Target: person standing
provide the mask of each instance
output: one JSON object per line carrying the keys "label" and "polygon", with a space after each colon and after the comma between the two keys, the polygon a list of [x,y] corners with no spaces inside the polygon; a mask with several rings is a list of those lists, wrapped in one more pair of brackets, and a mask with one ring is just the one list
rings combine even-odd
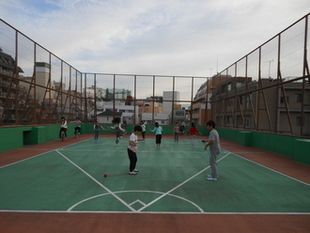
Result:
{"label": "person standing", "polygon": [[99,142],[98,141],[99,136],[100,128],[104,130],[106,130],[99,122],[97,118],[95,121],[94,128],[93,126],[94,130],[94,138],[95,142]]}
{"label": "person standing", "polygon": [[135,126],[134,128],[134,132],[130,135],[129,142],[129,144],[127,148],[128,155],[130,163],[129,166],[129,175],[136,175],[139,170],[135,169],[136,168],[137,158],[137,153],[136,155],[138,148],[138,141],[140,141],[138,138],[138,134],[142,132],[142,127],[140,126]]}
{"label": "person standing", "polygon": [[63,131],[65,135],[66,138],[67,136],[67,132],[66,134],[67,130],[67,122],[65,117],[61,117],[61,125],[59,134],[59,138],[61,138],[61,135]]}
{"label": "person standing", "polygon": [[191,127],[187,133],[185,134],[190,134],[191,136],[191,143],[193,147],[194,145],[194,141],[196,137],[197,132],[198,133],[202,135],[202,133],[195,127],[195,123],[193,122],[192,121]]}
{"label": "person standing", "polygon": [[220,140],[219,135],[216,129],[215,128],[215,122],[210,120],[210,121],[207,122],[207,128],[210,132],[209,135],[209,139],[206,143],[204,149],[206,150],[208,146],[210,149],[210,159],[209,159],[211,171],[211,175],[209,175],[207,176],[207,180],[215,181],[218,179],[217,164],[216,166],[217,157],[220,153],[221,148],[220,145]]}
{"label": "person standing", "polygon": [[75,125],[75,130],[74,134],[76,137],[76,135],[81,133],[81,125],[82,123],[80,119],[78,118],[77,117],[75,123],[74,121]]}
{"label": "person standing", "polygon": [[179,141],[180,128],[179,127],[178,123],[176,123],[174,127],[174,131],[173,129],[174,135],[174,141]]}
{"label": "person standing", "polygon": [[151,132],[155,132],[156,138],[156,148],[160,148],[161,144],[162,135],[163,129],[161,126],[160,127],[158,122],[155,122],[155,126],[153,130],[151,128],[150,130]]}
{"label": "person standing", "polygon": [[182,120],[180,128],[180,134],[183,135],[184,135],[185,131],[185,127],[186,125],[184,120]]}
{"label": "person standing", "polygon": [[142,129],[142,136],[144,142],[145,140],[146,126],[143,120],[142,122],[141,120],[140,125]]}

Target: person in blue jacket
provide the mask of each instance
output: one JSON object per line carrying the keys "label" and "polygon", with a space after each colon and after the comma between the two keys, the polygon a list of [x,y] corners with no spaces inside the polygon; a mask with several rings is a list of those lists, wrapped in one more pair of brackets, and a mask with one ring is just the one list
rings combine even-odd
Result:
{"label": "person in blue jacket", "polygon": [[151,132],[155,132],[156,138],[156,148],[160,148],[161,144],[162,135],[163,129],[161,126],[160,127],[158,122],[155,122],[155,126],[154,129],[150,129]]}

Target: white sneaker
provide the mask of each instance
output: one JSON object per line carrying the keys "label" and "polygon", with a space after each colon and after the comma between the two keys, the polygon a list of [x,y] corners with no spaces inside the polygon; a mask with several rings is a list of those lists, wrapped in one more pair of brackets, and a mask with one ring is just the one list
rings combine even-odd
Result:
{"label": "white sneaker", "polygon": [[135,172],[129,172],[128,175],[137,175],[137,173]]}
{"label": "white sneaker", "polygon": [[217,178],[208,177],[207,180],[212,181],[217,181]]}

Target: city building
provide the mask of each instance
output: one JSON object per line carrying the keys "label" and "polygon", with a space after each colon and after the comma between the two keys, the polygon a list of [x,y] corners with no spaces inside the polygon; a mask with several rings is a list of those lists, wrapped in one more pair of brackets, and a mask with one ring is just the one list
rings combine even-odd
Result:
{"label": "city building", "polygon": [[14,99],[22,97],[25,91],[23,88],[19,87],[19,80],[14,77],[19,77],[23,71],[20,67],[16,67],[15,59],[11,56],[3,52],[3,51],[0,47],[0,124],[9,124],[16,123],[16,119],[19,115],[19,108],[16,106],[23,103],[17,102]]}
{"label": "city building", "polygon": [[173,109],[172,101],[173,102],[179,102],[180,98],[180,92],[178,91],[163,91],[163,113],[171,114]]}
{"label": "city building", "polygon": [[191,111],[192,115],[192,120],[190,120],[196,124],[196,125],[205,126],[207,121],[212,119],[211,114],[211,108],[210,99],[212,96],[212,92],[215,87],[221,83],[227,80],[233,78],[229,75],[222,75],[219,74],[215,75],[200,86],[196,93],[193,101],[191,106],[189,106],[189,110]]}
{"label": "city building", "polygon": [[[310,134],[310,87],[306,86],[303,92],[303,83],[298,81],[294,82],[288,82],[279,86],[277,80],[268,78],[257,81],[250,78],[239,77],[235,77],[219,84],[214,90],[212,97],[212,104],[213,114],[218,126],[232,128],[250,130],[256,130],[283,134],[309,136]],[[301,132],[301,125],[303,125],[303,132]]]}
{"label": "city building", "polygon": [[[142,118],[141,120],[145,122],[145,123],[149,125],[153,125],[156,121],[157,122],[161,125],[168,125],[170,121],[170,114],[164,113],[142,113]],[[153,119],[154,116],[154,121]]]}

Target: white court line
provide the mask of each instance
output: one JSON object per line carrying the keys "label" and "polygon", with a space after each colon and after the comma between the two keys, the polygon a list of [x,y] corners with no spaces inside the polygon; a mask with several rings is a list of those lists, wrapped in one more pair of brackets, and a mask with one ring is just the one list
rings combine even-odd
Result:
{"label": "white court line", "polygon": [[[163,212],[157,211],[159,212],[144,211],[146,212],[139,213],[135,212],[135,214],[174,214],[185,215],[183,214],[199,215],[203,214],[208,215],[310,215],[310,212],[171,212],[173,211],[167,212]],[[62,214],[67,213],[65,214],[88,213],[105,213],[112,214],[110,213],[116,214],[133,213],[130,211],[74,211],[72,212],[64,211],[38,210],[0,210],[0,213],[57,213]]]}
{"label": "white court line", "polygon": [[274,172],[288,178],[292,180],[294,180],[300,183],[304,184],[308,186],[310,186],[310,184],[307,183],[302,181],[290,176],[275,170],[268,167],[259,163],[253,161],[249,159],[243,157],[237,154],[231,152],[231,153],[240,158],[247,161],[257,165],[266,169]]}
{"label": "white court line", "polygon": [[64,158],[77,168],[90,178],[101,187],[104,189],[118,200],[122,203],[128,208],[134,212],[135,212],[135,209],[134,209],[123,200],[120,198],[114,193],[109,189],[103,185],[89,174],[76,164],[60,152],[58,150],[54,150],[58,153]]}
{"label": "white court line", "polygon": [[[153,204],[164,197],[169,194],[173,191],[180,187],[197,176],[201,174],[201,173],[205,171],[209,168],[211,167],[209,166],[205,168],[191,177],[186,180],[180,184],[170,190],[159,197],[155,199],[143,207],[136,211],[138,211],[139,212],[143,210],[149,206]],[[232,153],[230,152],[228,153],[220,159],[216,161],[219,162],[225,158],[230,154]]]}
{"label": "white court line", "polygon": [[[302,213],[304,212],[250,212],[203,212],[206,214],[235,214],[288,214],[310,214],[310,212]],[[234,154],[238,157],[265,168],[274,172],[282,175],[291,179],[295,180],[308,186],[310,185],[306,183],[289,176],[281,173],[270,168],[240,156],[238,154],[225,150],[222,151],[230,152],[222,158],[218,160],[218,162],[226,157],[230,154]],[[185,181],[176,187],[165,193],[161,196],[148,204],[143,208],[139,209],[138,212],[139,212],[143,210],[157,201],[167,195],[172,195],[170,193],[187,182],[200,174],[204,171],[208,169],[210,167],[207,167],[195,175]],[[115,211],[93,211],[95,212],[89,211],[91,213],[123,213],[127,211],[119,211],[121,212]],[[105,187],[100,183],[76,165],[74,165],[92,179],[98,184],[102,187],[107,190],[107,188]],[[63,155],[56,149],[55,151],[60,154],[69,161],[71,162],[70,160]],[[57,211],[33,211],[36,212],[57,212]],[[0,210],[0,212],[11,212],[9,211],[11,210]],[[32,212],[30,211],[11,211],[12,212]],[[30,158],[23,160],[22,161],[24,161],[38,156],[40,155],[37,155]],[[110,194],[117,197],[114,193],[110,191]],[[44,152],[46,153],[39,154],[42,155],[47,153],[49,152]],[[192,153],[199,153],[199,152],[192,151],[194,152]],[[88,211],[80,211],[84,213]],[[171,213],[169,212],[161,212],[164,213]],[[6,166],[13,165],[11,164],[7,165],[4,166]],[[19,161],[15,163],[17,163],[22,162],[20,161]],[[145,212],[141,212],[144,213],[148,213],[147,211]],[[170,212],[173,213],[179,213],[177,212]],[[133,210],[133,211],[137,213],[137,211]],[[63,213],[63,211],[59,211],[61,213]],[[206,151],[202,152],[201,153],[206,153],[204,152]],[[124,204],[127,206],[127,203]],[[153,212],[148,212],[151,213],[155,213]],[[128,211],[131,213],[132,211]],[[187,212],[183,212],[181,213],[185,213]],[[242,152],[245,153],[247,152]]]}
{"label": "white court line", "polygon": [[[164,192],[155,191],[141,190],[127,190],[123,191],[116,191],[113,193],[141,193],[164,194]],[[105,194],[101,194],[90,197],[79,202],[70,207],[67,211],[71,211],[79,205],[90,200],[100,197],[105,196],[110,194],[108,193],[103,193]],[[195,203],[183,197],[177,195],[171,194],[167,194],[170,196],[180,199],[189,203],[197,208],[200,212],[200,213],[204,213],[203,209]],[[142,205],[145,206],[146,204],[138,199],[129,204],[131,206],[136,203],[138,202]]]}
{"label": "white court line", "polygon": [[[0,167],[0,169],[5,167],[13,165],[29,160],[45,154],[48,153],[52,152],[56,150],[63,150],[61,149],[65,147],[60,147],[56,149],[48,149],[51,151],[47,151],[43,153],[36,155],[33,156],[25,159],[14,162]],[[24,148],[20,148],[15,151],[21,150],[21,152],[21,154],[23,149],[24,151]],[[33,149],[27,148],[27,150],[39,150],[35,148]],[[77,143],[70,144],[72,145],[80,143],[80,142],[75,142]],[[88,140],[87,138],[86,140],[83,141],[85,141]],[[81,143],[82,142],[83,142],[82,140]],[[17,151],[16,153],[18,153]]]}

